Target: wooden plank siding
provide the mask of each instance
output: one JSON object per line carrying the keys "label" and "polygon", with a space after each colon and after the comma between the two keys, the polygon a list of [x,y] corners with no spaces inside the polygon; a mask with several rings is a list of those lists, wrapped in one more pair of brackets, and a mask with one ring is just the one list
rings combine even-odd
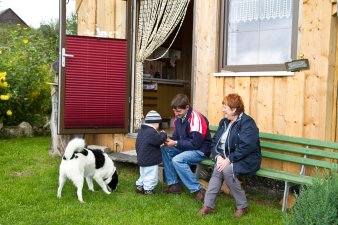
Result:
{"label": "wooden plank siding", "polygon": [[[332,141],[338,141],[337,96],[338,74],[337,67],[338,63],[337,48],[338,44],[337,35],[337,26],[338,20],[333,12],[336,5],[327,0],[300,1],[298,44],[298,55],[303,54],[309,61],[310,69],[298,72],[289,77],[264,76],[248,77],[215,77],[213,73],[218,73],[219,27],[220,21],[220,0],[195,0],[191,2],[194,8],[193,25],[191,79],[191,94],[193,106],[208,117],[210,124],[217,125],[223,115],[221,103],[225,95],[235,91],[243,97],[245,105],[245,111],[254,118],[261,132],[281,134],[297,137],[301,137]],[[121,25],[125,18],[120,13],[125,5],[120,1],[98,0],[94,1],[86,0],[77,0],[77,9],[79,21],[79,34],[85,34],[90,31],[95,34],[97,25],[101,30],[113,26],[112,30],[117,30],[122,33],[126,29]],[[131,139],[122,134],[91,134],[86,136],[86,140],[91,144],[105,145],[115,151],[125,151],[134,149],[135,139]],[[264,160],[264,166],[287,171],[296,171],[300,169],[290,163],[277,163],[271,160]]]}
{"label": "wooden plank siding", "polygon": [[101,32],[106,32],[110,37],[115,38],[122,38],[122,39],[126,37],[126,1],[118,0],[97,0],[93,1],[89,0],[76,0],[76,11],[78,15],[78,34],[81,35],[91,36],[95,36]]}
{"label": "wooden plank siding", "polygon": [[81,35],[90,35],[94,36],[96,33],[96,23],[97,19],[96,17],[97,13],[96,6],[96,1],[82,0],[78,0],[77,2],[78,7],[76,13],[77,11],[78,17],[78,34]]}
{"label": "wooden plank siding", "polygon": [[[223,96],[232,92],[236,92],[242,96],[246,108],[246,112],[255,119],[261,132],[275,133],[298,137],[303,137],[333,141],[337,141],[337,72],[336,66],[338,62],[336,55],[337,42],[336,38],[337,34],[337,18],[331,15],[332,5],[331,1],[304,1],[301,7],[299,30],[299,54],[304,54],[305,58],[308,58],[310,63],[310,69],[295,73],[295,75],[290,77],[215,77],[211,75],[209,81],[209,94],[208,117],[211,118],[211,124],[218,125],[219,117],[219,113],[214,110],[219,108],[220,102],[210,101],[214,96],[221,95]],[[264,160],[263,165],[276,169],[280,169],[292,172],[300,170],[294,164],[288,163],[276,163],[271,160]],[[218,91],[224,87],[224,91]]]}
{"label": "wooden plank siding", "polygon": [[[246,112],[256,120],[261,132],[267,132],[284,134],[292,136],[312,138],[335,141],[337,113],[337,78],[336,65],[338,61],[336,54],[337,19],[331,15],[332,3],[328,1],[304,1],[301,7],[299,30],[299,54],[304,54],[305,58],[308,58],[310,63],[310,69],[299,72],[296,72],[294,76],[288,77],[215,77],[210,74],[209,85],[209,95],[208,110],[207,114],[213,124],[218,123],[220,113],[214,110],[219,109],[220,101],[213,101],[216,95],[223,95],[217,98],[222,99],[224,95],[233,92],[239,93],[243,98],[246,108]],[[205,26],[210,26],[210,24],[205,24]],[[214,61],[210,59],[210,64]],[[221,91],[222,87],[225,91]]]}
{"label": "wooden plank siding", "polygon": [[[332,130],[333,140],[334,140],[337,142],[338,142],[338,96],[337,98],[338,92],[338,67],[335,65],[338,65],[338,48],[337,50],[338,44],[338,40],[337,36],[338,36],[338,31],[337,26],[333,26],[335,27],[334,33],[337,34],[335,35],[336,39],[336,48],[333,48],[336,50],[335,55],[335,61],[330,65],[332,68],[334,76],[333,98],[332,103],[333,101],[333,110],[332,115],[333,121],[331,129]],[[334,133],[335,135],[335,139],[334,138]]]}
{"label": "wooden plank siding", "polygon": [[218,51],[219,39],[218,35],[219,30],[220,6],[220,2],[216,0],[205,1],[197,0],[193,0],[194,5],[193,38],[192,42],[193,47],[192,64],[192,78],[191,82],[192,94],[192,99],[193,106],[206,116],[209,109],[208,104],[208,90],[210,90],[209,83],[209,78],[213,73],[217,71],[218,63]]}

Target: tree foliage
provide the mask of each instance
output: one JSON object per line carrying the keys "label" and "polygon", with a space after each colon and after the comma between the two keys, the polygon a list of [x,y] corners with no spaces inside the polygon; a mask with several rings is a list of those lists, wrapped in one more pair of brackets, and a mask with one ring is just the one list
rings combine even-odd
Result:
{"label": "tree foliage", "polygon": [[[59,21],[55,20],[48,23],[41,23],[38,29],[29,28],[18,25],[12,25],[4,24],[0,26],[0,83],[0,96],[2,96],[2,100],[0,100],[0,121],[7,125],[16,125],[23,121],[29,122],[32,124],[39,124],[45,122],[46,118],[50,116],[51,108],[50,85],[54,79],[54,75],[51,70],[52,64],[58,59],[59,51]],[[72,14],[67,17],[66,26],[66,34],[77,35],[77,18],[76,14]]]}
{"label": "tree foliage", "polygon": [[[50,114],[51,109],[50,96],[50,84],[47,83],[52,81],[53,75],[50,69],[51,65],[57,58],[55,42],[45,38],[41,31],[24,27],[18,25],[7,28],[7,38],[5,43],[6,47],[2,49],[0,60],[0,72],[7,72],[6,80],[10,97],[6,103],[0,105],[0,115],[3,119],[4,125],[16,125],[22,121],[26,121],[35,124],[42,121],[45,116]],[[11,117],[5,113],[9,108],[12,113]]]}

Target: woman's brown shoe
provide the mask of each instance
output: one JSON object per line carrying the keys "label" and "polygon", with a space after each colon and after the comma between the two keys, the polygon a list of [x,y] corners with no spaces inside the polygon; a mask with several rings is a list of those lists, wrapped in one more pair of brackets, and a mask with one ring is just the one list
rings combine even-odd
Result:
{"label": "woman's brown shoe", "polygon": [[213,213],[214,211],[214,209],[206,206],[203,206],[202,210],[201,208],[197,215],[200,216],[202,216]]}
{"label": "woman's brown shoe", "polygon": [[248,208],[246,207],[247,208],[237,209],[233,215],[234,217],[238,218],[243,216],[248,213]]}

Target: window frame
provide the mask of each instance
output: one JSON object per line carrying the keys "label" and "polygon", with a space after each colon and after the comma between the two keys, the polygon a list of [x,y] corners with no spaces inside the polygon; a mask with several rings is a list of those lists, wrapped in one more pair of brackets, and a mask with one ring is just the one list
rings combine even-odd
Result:
{"label": "window frame", "polygon": [[[219,71],[244,72],[267,71],[286,71],[285,65],[284,63],[278,64],[263,64],[241,65],[227,65],[227,50],[224,45],[227,45],[228,37],[228,26],[229,4],[229,0],[221,0],[220,26],[219,61]],[[292,23],[291,48],[291,59],[297,59],[298,41],[298,32],[299,10],[299,0],[293,0],[293,6]]]}

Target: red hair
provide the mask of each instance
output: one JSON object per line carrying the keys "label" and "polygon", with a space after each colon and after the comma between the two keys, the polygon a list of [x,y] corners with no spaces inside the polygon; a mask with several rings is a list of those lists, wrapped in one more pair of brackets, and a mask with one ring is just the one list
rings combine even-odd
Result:
{"label": "red hair", "polygon": [[227,105],[232,109],[236,108],[236,113],[234,114],[238,115],[244,112],[244,104],[242,99],[239,95],[235,93],[231,93],[224,97],[224,100],[222,102],[223,105]]}

